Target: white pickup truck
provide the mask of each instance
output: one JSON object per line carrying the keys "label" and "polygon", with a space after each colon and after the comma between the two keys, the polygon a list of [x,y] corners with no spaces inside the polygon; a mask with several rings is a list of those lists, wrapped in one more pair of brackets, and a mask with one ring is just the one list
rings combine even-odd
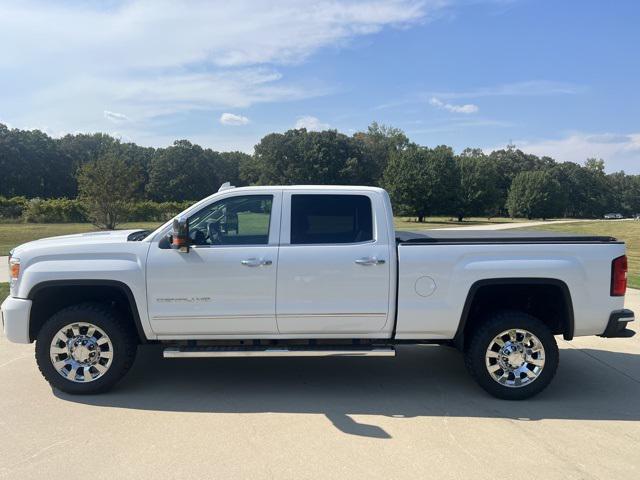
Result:
{"label": "white pickup truck", "polygon": [[162,343],[165,357],[394,356],[397,344],[450,344],[462,350],[469,372],[486,391],[502,399],[526,399],[548,386],[557,369],[559,353],[554,335],[615,337],[632,335],[626,327],[635,314],[623,308],[627,269],[624,244],[611,237],[559,236],[550,234],[442,231],[417,234],[395,232],[390,198],[383,189],[364,187],[302,186],[233,188],[225,184],[219,192],[197,203],[155,231],[116,231],[71,235],[29,242],[14,249],[10,258],[10,295],[1,306],[3,329],[9,341],[24,343],[36,341],[36,359],[43,376],[57,389],[76,394],[102,392],[114,385],[130,368],[140,343]]}

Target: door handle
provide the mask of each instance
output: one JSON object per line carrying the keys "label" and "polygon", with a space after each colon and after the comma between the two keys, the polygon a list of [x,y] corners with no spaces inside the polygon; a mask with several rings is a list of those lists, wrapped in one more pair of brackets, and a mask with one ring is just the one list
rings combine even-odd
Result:
{"label": "door handle", "polygon": [[256,258],[251,258],[247,259],[241,260],[241,264],[245,266],[253,267],[262,266],[267,266],[272,265],[272,260],[268,259]]}
{"label": "door handle", "polygon": [[365,257],[354,260],[356,264],[365,266],[372,265],[377,265],[384,264],[386,260],[382,259],[378,259],[377,257]]}

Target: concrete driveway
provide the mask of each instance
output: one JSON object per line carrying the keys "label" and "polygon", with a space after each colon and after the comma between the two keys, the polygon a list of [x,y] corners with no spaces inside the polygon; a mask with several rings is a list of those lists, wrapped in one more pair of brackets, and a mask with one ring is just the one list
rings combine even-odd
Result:
{"label": "concrete driveway", "polygon": [[[562,343],[560,371],[551,387],[532,401],[508,402],[491,398],[469,379],[459,353],[447,347],[400,347],[397,359],[256,359],[162,360],[157,348],[142,348],[131,372],[115,391],[99,396],[72,397],[53,390],[41,378],[33,358],[33,345],[13,345],[0,337],[0,478],[14,479],[220,478],[231,479],[381,478],[492,479],[503,477],[558,479],[640,478],[640,335],[630,339],[585,338]],[[629,306],[640,312],[640,292],[632,291],[628,298]]]}

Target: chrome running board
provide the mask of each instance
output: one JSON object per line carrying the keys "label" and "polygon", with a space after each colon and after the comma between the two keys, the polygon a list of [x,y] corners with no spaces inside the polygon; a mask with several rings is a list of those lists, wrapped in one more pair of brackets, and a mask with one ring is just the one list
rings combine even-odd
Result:
{"label": "chrome running board", "polygon": [[311,348],[298,346],[280,347],[250,347],[204,346],[194,347],[183,346],[164,348],[163,358],[197,358],[220,357],[232,358],[249,357],[327,357],[342,356],[359,357],[363,356],[374,357],[394,357],[396,353],[394,347],[364,347],[360,348],[354,347],[349,348],[337,347],[315,347]]}

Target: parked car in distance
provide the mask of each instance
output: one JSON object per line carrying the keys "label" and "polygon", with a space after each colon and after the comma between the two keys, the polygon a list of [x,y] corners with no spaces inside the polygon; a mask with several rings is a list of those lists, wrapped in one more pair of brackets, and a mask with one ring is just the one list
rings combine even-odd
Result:
{"label": "parked car in distance", "polygon": [[609,213],[604,215],[604,219],[623,219],[624,217],[622,214],[618,213]]}
{"label": "parked car in distance", "polygon": [[36,343],[36,362],[51,386],[72,394],[98,393],[109,389],[130,369],[139,343],[161,343],[164,358],[249,357],[393,357],[399,345],[447,344],[457,347],[463,354],[466,367],[482,388],[501,399],[525,399],[543,390],[551,381],[558,367],[559,351],[554,334],[570,340],[577,336],[625,337],[634,333],[626,327],[635,314],[623,306],[628,272],[624,243],[608,236],[582,236],[543,232],[433,231],[427,233],[395,232],[390,196],[381,188],[349,186],[278,186],[234,188],[224,184],[219,192],[197,203],[153,232],[134,230],[77,234],[34,241],[15,248],[10,255],[10,295],[0,307],[4,331],[10,342]]}

